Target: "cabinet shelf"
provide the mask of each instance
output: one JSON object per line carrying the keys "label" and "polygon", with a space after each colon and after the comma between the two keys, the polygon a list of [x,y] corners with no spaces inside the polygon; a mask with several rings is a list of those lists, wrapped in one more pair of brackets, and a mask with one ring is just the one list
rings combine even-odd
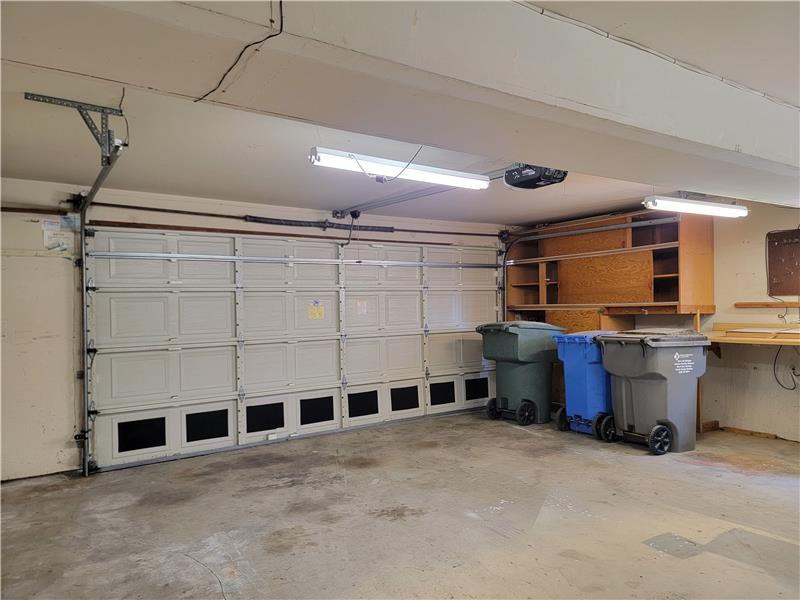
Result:
{"label": "cabinet shelf", "polygon": [[516,266],[568,260],[583,259],[593,257],[632,253],[637,253],[650,250],[660,250],[674,248],[678,248],[679,242],[667,242],[669,243],[654,244],[642,246],[594,251],[570,254],[553,255],[542,257],[514,259],[506,261],[506,265],[511,267]]}
{"label": "cabinet shelf", "polygon": [[664,274],[656,274],[654,275],[654,279],[661,279],[678,278],[680,274],[676,273],[668,273]]}

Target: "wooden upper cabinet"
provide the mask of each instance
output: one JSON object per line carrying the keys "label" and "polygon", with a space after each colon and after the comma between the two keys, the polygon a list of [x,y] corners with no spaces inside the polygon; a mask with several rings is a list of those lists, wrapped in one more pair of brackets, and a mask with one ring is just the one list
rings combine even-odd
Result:
{"label": "wooden upper cabinet", "polygon": [[535,229],[525,235],[536,235],[538,239],[514,244],[507,256],[506,299],[510,317],[531,318],[543,316],[540,311],[547,311],[551,316],[557,311],[600,311],[604,314],[630,315],[651,313],[676,314],[713,313],[715,309],[713,295],[713,219],[707,216],[646,211],[634,211],[626,213],[559,224]]}

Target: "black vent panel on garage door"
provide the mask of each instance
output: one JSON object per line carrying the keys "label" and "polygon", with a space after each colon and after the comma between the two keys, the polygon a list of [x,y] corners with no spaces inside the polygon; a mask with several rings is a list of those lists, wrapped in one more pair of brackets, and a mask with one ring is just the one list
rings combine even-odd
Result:
{"label": "black vent panel on garage door", "polygon": [[314,398],[304,399],[300,400],[300,424],[304,425],[329,421],[334,420],[334,400],[333,396],[325,396]]}
{"label": "black vent panel on garage door", "polygon": [[275,403],[251,406],[248,406],[246,410],[247,432],[250,433],[273,430],[283,428],[285,424],[284,417],[284,403]]}
{"label": "black vent panel on garage door", "polygon": [[164,417],[146,419],[122,422],[118,423],[118,452],[127,452],[141,449],[162,447],[166,445],[166,418]]}
{"label": "black vent panel on garage door", "polygon": [[227,437],[229,433],[228,422],[228,409],[217,410],[186,414],[186,441],[190,442]]}
{"label": "black vent panel on garage door", "polygon": [[430,383],[430,399],[431,405],[444,405],[454,403],[456,402],[455,386],[455,382],[449,381],[450,382]]}
{"label": "black vent panel on garage door", "polygon": [[406,410],[418,408],[419,406],[419,401],[418,386],[414,385],[412,386],[393,388],[391,390],[391,405],[392,411]]}
{"label": "black vent panel on garage door", "polygon": [[488,382],[488,377],[479,377],[481,378],[465,379],[465,398],[467,401],[488,398],[489,393]]}
{"label": "black vent panel on garage door", "polygon": [[378,414],[379,410],[378,391],[375,390],[348,394],[348,416],[351,418]]}

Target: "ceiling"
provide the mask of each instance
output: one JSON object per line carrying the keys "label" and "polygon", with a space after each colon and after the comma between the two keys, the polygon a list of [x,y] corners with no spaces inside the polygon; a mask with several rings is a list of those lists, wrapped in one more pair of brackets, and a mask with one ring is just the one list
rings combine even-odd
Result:
{"label": "ceiling", "polygon": [[[310,166],[307,158],[309,149],[316,145],[406,161],[419,149],[416,145],[317,126],[312,124],[211,105],[129,88],[123,105],[130,124],[130,144],[106,184],[112,188],[327,210],[331,210],[428,186],[401,181],[381,185],[358,174]],[[98,172],[98,148],[75,111],[24,100],[23,93],[28,91],[116,107],[123,89],[118,85],[5,62],[2,72],[2,176],[89,185]],[[586,215],[633,205],[655,189],[651,186],[571,172],[565,183],[534,191],[509,190],[496,180],[486,191],[454,190],[378,210],[376,214],[514,225]],[[440,167],[479,173],[499,169],[515,161],[512,157],[481,157],[425,146],[416,162]],[[124,137],[124,122],[114,117],[111,124],[118,137]]]}
{"label": "ceiling", "polygon": [[727,2],[662,1],[644,2],[540,1],[533,0],[533,4],[590,25],[619,37],[630,40],[682,61],[794,104],[800,106],[800,38],[798,31],[800,20],[800,3],[795,1]]}

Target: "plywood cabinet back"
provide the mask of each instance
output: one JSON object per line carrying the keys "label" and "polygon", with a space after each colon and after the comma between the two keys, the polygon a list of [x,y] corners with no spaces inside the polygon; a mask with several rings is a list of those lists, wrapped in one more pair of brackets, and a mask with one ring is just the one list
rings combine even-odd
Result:
{"label": "plywood cabinet back", "polygon": [[[581,234],[539,240],[540,256],[553,256],[622,248],[626,247],[628,236],[628,230],[624,229],[613,230],[593,233]],[[626,222],[624,218],[602,222],[603,226],[609,225],[622,224]],[[564,231],[579,230],[579,227],[566,229]],[[588,226],[596,226],[594,223]]]}
{"label": "plywood cabinet back", "polygon": [[630,302],[653,302],[653,266],[652,253],[648,251],[628,253],[624,261],[615,256],[602,256],[564,261],[559,264],[559,304],[584,304],[588,303],[603,304]]}
{"label": "plywood cabinet back", "polygon": [[681,312],[694,312],[699,309],[703,312],[713,312],[714,298],[714,250],[713,219],[707,216],[683,214],[681,218],[679,229],[679,253],[678,257],[680,278],[679,283],[679,299]]}

